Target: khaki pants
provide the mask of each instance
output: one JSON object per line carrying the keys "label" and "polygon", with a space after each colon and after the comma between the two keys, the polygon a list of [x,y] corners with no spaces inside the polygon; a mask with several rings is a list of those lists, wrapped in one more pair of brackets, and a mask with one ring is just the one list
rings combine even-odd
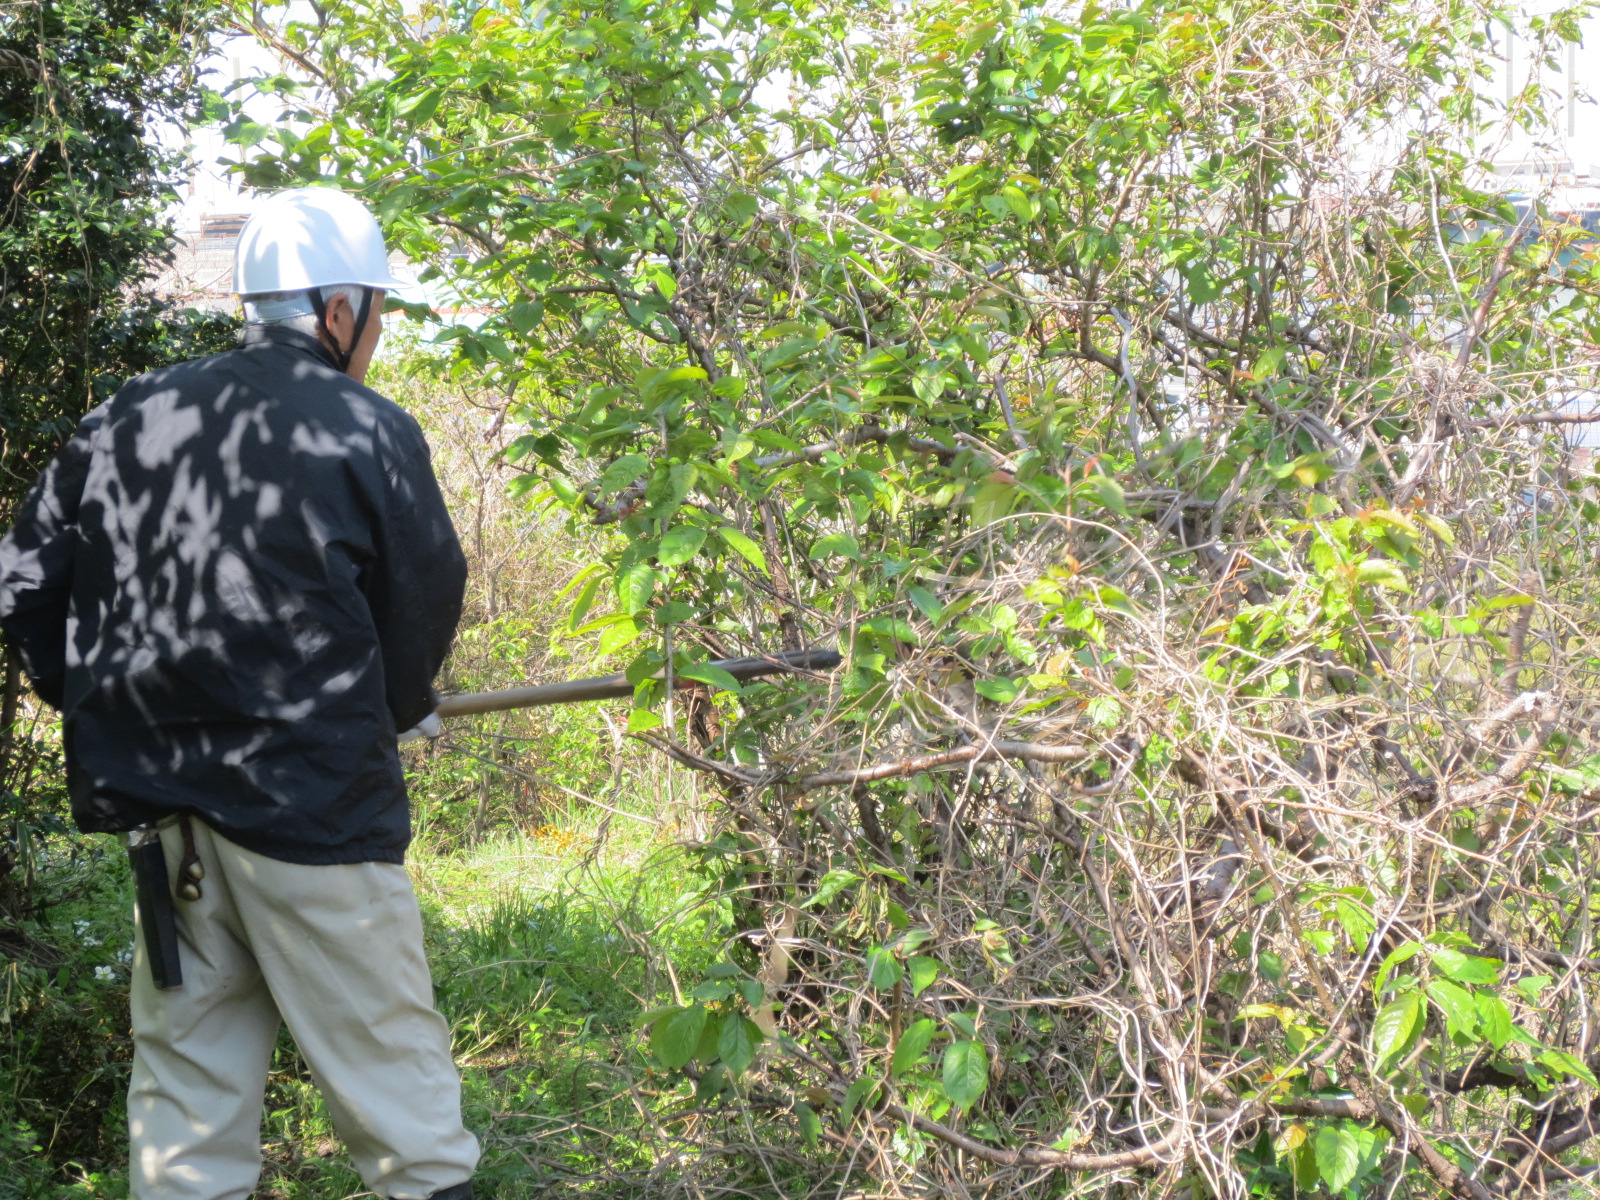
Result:
{"label": "khaki pants", "polygon": [[[324,1096],[331,1117],[366,1185],[383,1198],[418,1200],[470,1179],[478,1158],[478,1144],[460,1121],[460,1079],[452,1060],[448,1028],[433,1006],[418,906],[406,871],[393,863],[311,866],[283,863],[236,847],[197,820],[192,822],[196,848],[206,872],[200,901],[177,901],[183,984],[159,991],[152,982],[141,930],[136,937],[131,999],[135,1053],[128,1099],[132,1200],[248,1200],[258,1181],[264,1089],[278,1030],[286,1023]],[[175,823],[161,832],[173,884],[184,847]]]}

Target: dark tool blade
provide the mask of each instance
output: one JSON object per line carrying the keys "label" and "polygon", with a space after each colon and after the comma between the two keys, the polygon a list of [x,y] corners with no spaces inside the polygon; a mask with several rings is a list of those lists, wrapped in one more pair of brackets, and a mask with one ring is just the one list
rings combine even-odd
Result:
{"label": "dark tool blade", "polygon": [[154,984],[159,990],[179,987],[182,982],[176,914],[164,852],[159,837],[152,831],[139,831],[130,836],[129,855],[134,877],[139,916]]}

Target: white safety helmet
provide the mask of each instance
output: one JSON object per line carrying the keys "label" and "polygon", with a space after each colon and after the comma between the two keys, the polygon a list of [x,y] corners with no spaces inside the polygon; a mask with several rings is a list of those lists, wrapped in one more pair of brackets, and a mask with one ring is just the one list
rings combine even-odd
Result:
{"label": "white safety helmet", "polygon": [[238,295],[297,292],[335,285],[351,285],[388,290],[407,286],[391,274],[381,228],[367,207],[354,196],[331,187],[307,187],[275,193],[251,216],[240,235],[235,252],[233,291]]}

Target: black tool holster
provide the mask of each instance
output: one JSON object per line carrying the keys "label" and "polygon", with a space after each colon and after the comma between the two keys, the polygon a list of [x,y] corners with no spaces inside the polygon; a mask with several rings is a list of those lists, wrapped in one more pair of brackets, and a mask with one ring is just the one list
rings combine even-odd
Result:
{"label": "black tool holster", "polygon": [[143,826],[128,832],[128,851],[135,883],[137,904],[154,986],[159,989],[176,988],[182,983],[176,910],[164,852],[158,830],[152,826]]}

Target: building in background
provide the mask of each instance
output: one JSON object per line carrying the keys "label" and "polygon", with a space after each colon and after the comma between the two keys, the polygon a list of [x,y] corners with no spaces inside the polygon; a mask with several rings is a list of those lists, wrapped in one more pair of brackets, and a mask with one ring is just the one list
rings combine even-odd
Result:
{"label": "building in background", "polygon": [[1556,50],[1553,63],[1545,60],[1531,31],[1533,19],[1556,11],[1557,5],[1540,0],[1523,8],[1518,26],[1494,22],[1485,30],[1499,59],[1492,79],[1485,81],[1481,94],[1511,115],[1531,85],[1540,88],[1546,104],[1554,96],[1555,108],[1545,126],[1528,131],[1510,119],[1479,149],[1488,161],[1492,179],[1513,196],[1523,213],[1531,202],[1540,202],[1551,215],[1569,220],[1600,237],[1600,104],[1593,90],[1600,78],[1600,18],[1591,17],[1582,22],[1583,41]]}

